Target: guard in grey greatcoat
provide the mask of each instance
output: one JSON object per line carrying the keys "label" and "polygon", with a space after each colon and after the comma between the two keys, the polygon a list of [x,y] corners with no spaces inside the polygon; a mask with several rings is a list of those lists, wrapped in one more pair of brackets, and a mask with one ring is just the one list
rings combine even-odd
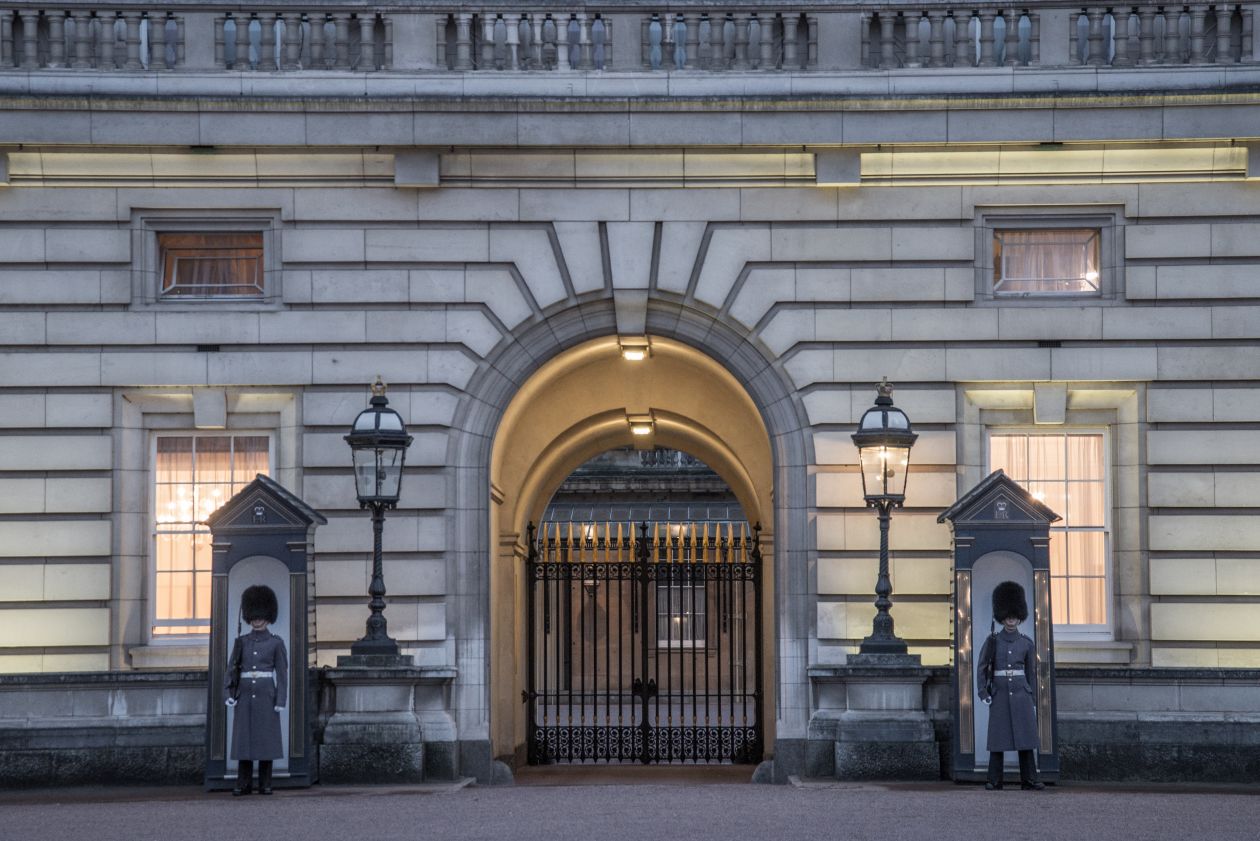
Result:
{"label": "guard in grey greatcoat", "polygon": [[1036,651],[1033,640],[1018,632],[1018,625],[1029,617],[1024,589],[1017,582],[1005,581],[996,586],[992,596],[993,618],[1004,626],[999,632],[991,634],[982,647],[977,664],[979,698],[991,707],[988,722],[988,745],[990,752],[986,790],[1002,789],[1004,751],[1014,750],[1019,752],[1021,789],[1040,790],[1045,787],[1037,778],[1035,752],[1039,745],[1035,700],[1037,680]]}
{"label": "guard in grey greatcoat", "polygon": [[241,614],[253,630],[236,638],[229,661],[225,703],[235,709],[230,756],[239,762],[237,781],[233,793],[236,797],[253,791],[253,761],[259,762],[259,792],[265,795],[272,794],[272,761],[283,756],[280,714],[288,704],[288,658],[283,639],[268,632],[267,626],[276,622],[278,611],[276,595],[268,586],[256,585],[246,589],[242,595]]}

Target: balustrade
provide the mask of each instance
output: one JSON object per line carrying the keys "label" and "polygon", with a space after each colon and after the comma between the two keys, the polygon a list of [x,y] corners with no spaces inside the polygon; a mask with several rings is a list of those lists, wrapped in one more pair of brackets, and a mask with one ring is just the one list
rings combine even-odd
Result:
{"label": "balustrade", "polygon": [[124,11],[111,10],[23,8],[15,11],[0,10],[0,68],[15,67],[30,70],[42,68],[64,68],[105,71],[123,70],[132,71],[173,69],[181,65],[182,39],[182,16],[168,11],[128,9]]}
{"label": "balustrade", "polygon": [[[1103,68],[1254,64],[1253,7],[1239,3],[1184,3],[1074,4],[1051,0],[1027,4],[945,5],[938,3],[855,3],[836,0],[802,0],[789,9],[688,2],[657,6],[650,0],[611,0],[597,9],[582,5],[454,7],[430,0],[390,0],[369,8],[302,3],[307,11],[209,0],[164,0],[164,10],[127,0],[99,9],[90,0],[55,9],[13,1],[0,11],[0,69],[146,72],[184,70],[277,73],[308,71],[596,72],[608,69],[648,72],[747,72],[953,68],[1040,67],[1045,54],[1057,65]],[[395,22],[407,20],[397,28],[407,39],[433,30],[436,39],[398,45],[405,66],[395,68]],[[196,66],[186,64],[190,45]],[[819,63],[820,43],[827,59]]]}

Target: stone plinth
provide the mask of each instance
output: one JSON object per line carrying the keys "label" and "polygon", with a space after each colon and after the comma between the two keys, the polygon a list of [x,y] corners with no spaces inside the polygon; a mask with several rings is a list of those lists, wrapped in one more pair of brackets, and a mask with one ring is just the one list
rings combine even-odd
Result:
{"label": "stone plinth", "polygon": [[457,671],[446,667],[385,666],[347,665],[362,660],[376,661],[380,656],[373,655],[366,658],[342,657],[337,668],[321,672],[321,686],[330,714],[324,727],[320,750],[320,781],[333,783],[414,782],[457,778],[456,725],[447,711],[446,696]]}
{"label": "stone plinth", "polygon": [[925,696],[925,686],[932,676],[931,670],[920,666],[918,656],[896,655],[860,655],[850,657],[847,665],[810,668],[817,710],[811,718],[806,772],[811,776],[830,776],[843,780],[895,779],[900,780],[940,779],[940,752]]}

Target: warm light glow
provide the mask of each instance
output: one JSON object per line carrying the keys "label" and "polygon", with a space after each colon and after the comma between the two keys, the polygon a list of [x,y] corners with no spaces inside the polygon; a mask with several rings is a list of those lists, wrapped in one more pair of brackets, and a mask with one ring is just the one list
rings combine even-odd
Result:
{"label": "warm light glow", "polygon": [[639,348],[622,348],[622,354],[623,358],[629,361],[641,361],[647,358],[647,349]]}
{"label": "warm light glow", "polygon": [[618,342],[623,359],[635,362],[644,360],[650,356],[650,344],[647,337],[620,337]]}
{"label": "warm light glow", "polygon": [[1096,271],[1089,271],[1085,273],[1084,278],[1088,281],[1092,283],[1096,283],[1099,278],[1099,273]]}
{"label": "warm light glow", "polygon": [[653,430],[652,424],[648,423],[632,423],[631,428],[632,434],[642,436],[650,435]]}

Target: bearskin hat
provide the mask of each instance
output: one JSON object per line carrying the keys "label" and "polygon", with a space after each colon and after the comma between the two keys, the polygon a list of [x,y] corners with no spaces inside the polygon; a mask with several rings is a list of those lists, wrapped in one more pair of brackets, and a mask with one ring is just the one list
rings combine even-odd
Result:
{"label": "bearskin hat", "polygon": [[1004,581],[995,588],[992,595],[992,606],[994,619],[1000,622],[1009,617],[1016,617],[1021,623],[1028,618],[1028,608],[1024,589],[1019,583],[1012,581]]}
{"label": "bearskin hat", "polygon": [[249,587],[243,592],[241,600],[241,612],[245,622],[251,622],[256,619],[262,619],[270,623],[275,623],[278,616],[278,604],[276,595],[272,589],[264,585],[255,585]]}

